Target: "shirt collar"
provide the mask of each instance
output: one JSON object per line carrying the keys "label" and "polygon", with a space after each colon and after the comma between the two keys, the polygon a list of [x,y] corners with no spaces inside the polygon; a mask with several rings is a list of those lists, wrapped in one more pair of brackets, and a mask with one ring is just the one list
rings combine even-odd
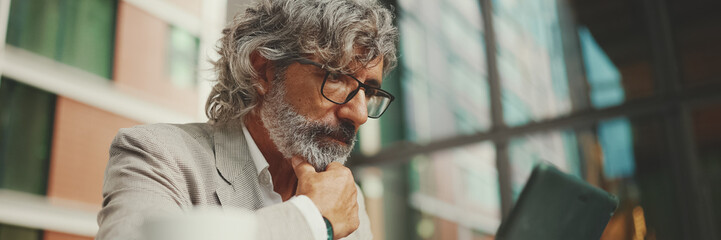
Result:
{"label": "shirt collar", "polygon": [[269,165],[250,134],[244,123],[243,122],[242,127],[243,133],[245,137],[249,152],[252,159],[256,168],[258,176],[260,176],[261,172],[269,167]]}

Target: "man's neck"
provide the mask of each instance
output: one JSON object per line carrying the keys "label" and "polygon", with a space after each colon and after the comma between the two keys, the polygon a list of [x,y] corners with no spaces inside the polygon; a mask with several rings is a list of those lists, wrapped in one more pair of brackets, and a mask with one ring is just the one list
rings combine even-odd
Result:
{"label": "man's neck", "polygon": [[269,165],[268,169],[272,177],[274,191],[281,195],[282,200],[286,201],[296,194],[295,193],[297,182],[297,178],[291,164],[289,159],[285,159],[271,139],[267,130],[264,126],[257,111],[253,111],[244,117],[244,123],[254,141],[268,163]]}

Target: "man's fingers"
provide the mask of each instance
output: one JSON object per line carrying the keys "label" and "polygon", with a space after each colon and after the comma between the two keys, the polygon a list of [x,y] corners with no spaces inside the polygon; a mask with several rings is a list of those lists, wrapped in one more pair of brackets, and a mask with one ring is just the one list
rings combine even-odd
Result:
{"label": "man's fingers", "polygon": [[291,163],[293,167],[295,173],[298,178],[302,178],[303,175],[310,173],[315,173],[315,168],[306,161],[299,157],[295,156],[291,158]]}
{"label": "man's fingers", "polygon": [[338,162],[334,162],[336,161],[329,163],[326,168],[326,170],[329,170],[334,169],[340,167],[344,167],[344,165]]}
{"label": "man's fingers", "polygon": [[291,158],[291,163],[294,169],[297,165],[298,165],[304,162],[305,162],[301,157],[295,156]]}

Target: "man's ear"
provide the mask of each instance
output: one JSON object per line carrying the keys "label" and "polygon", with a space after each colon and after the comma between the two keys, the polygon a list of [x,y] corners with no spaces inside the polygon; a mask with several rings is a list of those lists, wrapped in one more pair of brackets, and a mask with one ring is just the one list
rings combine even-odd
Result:
{"label": "man's ear", "polygon": [[253,51],[250,56],[250,60],[254,70],[257,74],[257,79],[258,85],[256,85],[256,89],[259,95],[264,95],[267,93],[271,86],[274,74],[274,70],[272,64],[269,60],[262,56],[258,51]]}

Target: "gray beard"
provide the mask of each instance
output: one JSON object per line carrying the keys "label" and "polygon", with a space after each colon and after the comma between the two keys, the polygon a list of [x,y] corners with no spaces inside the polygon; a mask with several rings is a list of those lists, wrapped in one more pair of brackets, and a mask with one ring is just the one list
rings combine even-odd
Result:
{"label": "gray beard", "polygon": [[[324,171],[331,162],[345,163],[356,141],[354,126],[347,122],[342,122],[337,126],[332,126],[319,122],[312,121],[297,113],[293,107],[285,101],[285,87],[283,81],[275,81],[277,87],[270,91],[260,112],[262,121],[272,141],[283,156],[288,159],[294,156],[304,157],[318,172]],[[329,137],[346,143],[342,144],[328,138]]]}

